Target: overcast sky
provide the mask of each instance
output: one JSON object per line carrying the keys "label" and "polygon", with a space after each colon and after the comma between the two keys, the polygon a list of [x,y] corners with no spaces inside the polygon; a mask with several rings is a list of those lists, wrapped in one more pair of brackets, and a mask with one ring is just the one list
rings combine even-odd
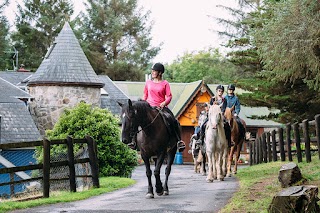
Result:
{"label": "overcast sky", "polygon": [[[221,28],[211,16],[216,17],[225,17],[229,15],[220,8],[216,7],[216,5],[220,5],[235,6],[235,0],[138,0],[140,6],[143,6],[147,10],[151,11],[150,19],[154,21],[154,25],[152,31],[152,44],[157,45],[163,42],[162,49],[158,56],[153,60],[156,62],[170,63],[179,56],[183,55],[184,52],[189,51],[187,52],[202,50],[209,47],[220,47],[221,41],[214,29]],[[14,15],[17,10],[16,6],[16,2],[22,2],[22,0],[11,0],[10,6],[6,9],[5,13],[12,24],[14,20]],[[83,4],[81,0],[73,0],[75,7],[75,14],[78,14],[80,10],[84,10]]]}

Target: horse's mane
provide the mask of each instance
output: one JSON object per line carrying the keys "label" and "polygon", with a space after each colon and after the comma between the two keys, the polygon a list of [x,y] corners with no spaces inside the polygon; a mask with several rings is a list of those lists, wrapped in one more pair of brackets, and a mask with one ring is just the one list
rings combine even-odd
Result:
{"label": "horse's mane", "polygon": [[[212,114],[221,114],[221,110],[220,106],[215,104],[211,105],[213,106],[210,106],[208,114],[208,118],[212,116]],[[216,125],[223,126],[223,120],[222,118],[218,121],[220,122]],[[219,115],[221,116],[223,115]]]}
{"label": "horse's mane", "polygon": [[138,112],[138,113],[142,113],[147,111],[148,110],[152,109],[149,103],[143,100],[138,100],[140,101],[134,101],[132,102],[133,106]]}

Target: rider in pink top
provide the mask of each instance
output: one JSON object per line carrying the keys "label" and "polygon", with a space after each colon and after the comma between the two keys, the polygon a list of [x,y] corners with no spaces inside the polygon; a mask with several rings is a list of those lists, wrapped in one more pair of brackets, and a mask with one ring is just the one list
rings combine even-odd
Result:
{"label": "rider in pink top", "polygon": [[163,80],[160,82],[155,82],[152,80],[147,80],[144,90],[144,93],[143,100],[145,100],[152,106],[156,106],[161,107],[169,105],[170,101],[171,103],[172,96],[169,83],[165,80]]}
{"label": "rider in pink top", "polygon": [[170,86],[168,82],[168,81],[162,79],[162,76],[164,72],[164,68],[163,64],[159,63],[155,63],[152,67],[152,79],[147,81],[145,85],[144,90],[143,100],[147,101],[152,107],[158,107],[162,109],[162,111],[167,113],[171,116],[174,121],[174,129],[176,136],[178,140],[178,148],[179,152],[181,152],[185,149],[185,145],[183,141],[181,141],[180,134],[179,124],[178,122],[171,111],[171,110],[166,106],[170,104],[172,97]]}

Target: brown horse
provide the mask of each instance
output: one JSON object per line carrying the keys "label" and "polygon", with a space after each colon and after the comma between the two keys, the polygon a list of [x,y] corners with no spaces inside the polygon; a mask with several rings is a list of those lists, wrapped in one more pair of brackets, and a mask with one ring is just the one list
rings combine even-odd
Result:
{"label": "brown horse", "polygon": [[[148,191],[145,198],[154,198],[154,195],[151,177],[152,173],[150,166],[150,159],[153,158],[155,165],[154,174],[156,183],[155,184],[157,195],[169,195],[168,180],[177,149],[177,137],[170,133],[166,125],[159,109],[152,108],[146,101],[131,101],[130,98],[126,104],[118,103],[122,108],[122,142],[126,144],[130,144],[136,135],[136,141],[141,153],[141,156],[144,162],[146,169],[146,174],[148,181]],[[165,181],[163,185],[162,184],[160,176],[161,167],[165,159],[167,157],[167,166],[165,172]],[[179,131],[177,134],[181,134]]]}
{"label": "brown horse", "polygon": [[244,130],[242,132],[240,127],[239,129],[239,124],[233,114],[234,114],[234,106],[230,108],[227,107],[225,111],[225,118],[229,124],[231,129],[231,141],[234,145],[230,148],[228,159],[227,172],[227,176],[231,177],[231,166],[233,159],[234,154],[236,153],[234,164],[233,173],[236,174],[237,172],[237,166],[239,158],[242,145],[245,139],[245,135],[246,123],[241,119],[240,118]]}

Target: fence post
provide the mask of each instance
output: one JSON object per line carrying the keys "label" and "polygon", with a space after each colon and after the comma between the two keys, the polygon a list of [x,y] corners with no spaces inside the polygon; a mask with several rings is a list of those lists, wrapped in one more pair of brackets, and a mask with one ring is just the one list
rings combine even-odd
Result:
{"label": "fence post", "polygon": [[283,128],[278,128],[279,139],[280,153],[281,161],[285,161],[285,154],[284,147],[283,132]]}
{"label": "fence post", "polygon": [[271,134],[272,136],[272,149],[273,157],[273,161],[277,161],[277,156],[276,141],[276,131],[274,130],[273,129]]}
{"label": "fence post", "polygon": [[303,123],[303,130],[305,145],[306,162],[308,163],[311,162],[311,158],[310,145],[309,128],[309,126],[308,119],[304,119],[302,123]]}
{"label": "fence post", "polygon": [[72,192],[76,192],[76,182],[75,167],[74,154],[74,150],[73,145],[74,145],[72,136],[71,138],[69,135],[66,140],[67,145],[68,161],[69,173],[70,191]]}
{"label": "fence post", "polygon": [[266,135],[266,140],[268,152],[268,162],[271,162],[272,160],[271,143],[270,145],[270,132],[268,132],[266,133],[267,137]]}
{"label": "fence post", "polygon": [[[14,184],[10,184],[10,196],[12,197],[13,196],[15,192],[14,191]],[[14,180],[14,175],[15,173],[14,172],[10,172],[9,177],[10,175],[10,182],[13,182]]]}
{"label": "fence post", "polygon": [[256,160],[257,164],[260,164],[260,137],[257,138],[256,149]]}
{"label": "fence post", "polygon": [[291,125],[289,122],[286,126],[286,139],[287,149],[288,157],[289,161],[293,161],[292,159],[291,144]]}
{"label": "fence post", "polygon": [[253,164],[253,148],[252,150],[253,146],[252,142],[247,143],[249,144],[249,165],[252,166]]}
{"label": "fence post", "polygon": [[263,147],[262,145],[263,149],[263,157],[264,163],[267,163],[267,152],[266,137],[266,133],[263,133],[262,136],[262,143]]}
{"label": "fence post", "polygon": [[92,175],[93,186],[97,188],[99,188],[100,187],[99,182],[99,171],[98,166],[97,153],[95,151],[95,147],[93,138],[89,136],[86,136],[86,138],[88,146],[89,155],[90,163],[91,167]]}
{"label": "fence post", "polygon": [[301,142],[299,129],[299,125],[297,122],[293,124],[294,133],[294,137],[296,145],[297,157],[299,163],[302,162],[302,157],[301,146]]}
{"label": "fence post", "polygon": [[45,198],[49,198],[50,182],[50,141],[45,138],[43,140],[43,197]]}
{"label": "fence post", "polygon": [[316,114],[318,115],[315,115],[315,120],[316,134],[317,144],[318,152],[318,156],[320,160],[320,114]]}

